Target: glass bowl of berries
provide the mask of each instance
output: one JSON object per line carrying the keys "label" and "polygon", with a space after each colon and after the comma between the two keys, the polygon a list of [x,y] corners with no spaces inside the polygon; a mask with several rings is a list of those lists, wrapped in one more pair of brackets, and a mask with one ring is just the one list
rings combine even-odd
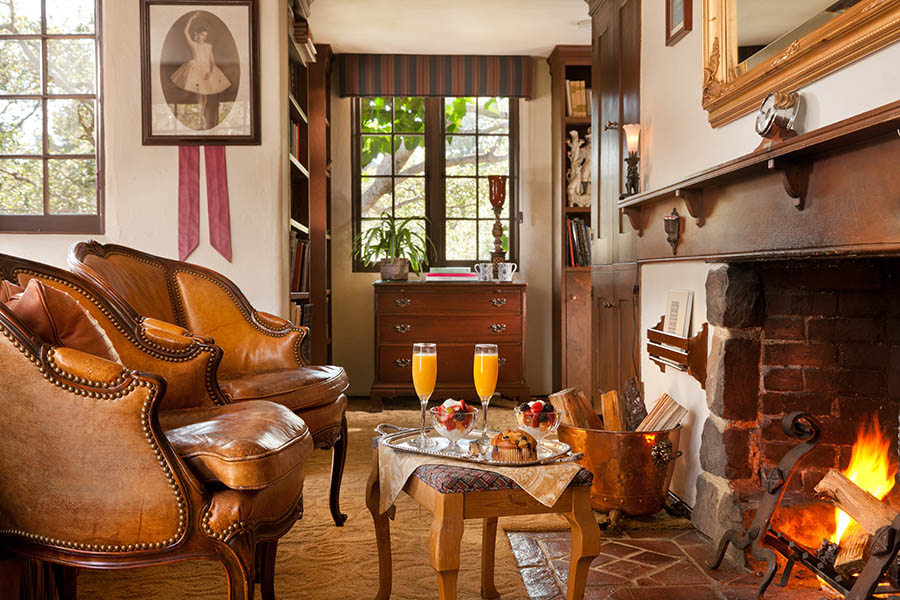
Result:
{"label": "glass bowl of berries", "polygon": [[538,441],[539,447],[544,438],[553,433],[558,429],[560,422],[560,412],[547,400],[536,400],[520,404],[514,409],[516,421],[518,428],[532,436]]}
{"label": "glass bowl of berries", "polygon": [[478,409],[469,405],[463,400],[447,399],[440,405],[430,409],[435,430],[442,436],[448,439],[450,443],[448,451],[452,453],[464,453],[458,442],[463,438],[476,426]]}

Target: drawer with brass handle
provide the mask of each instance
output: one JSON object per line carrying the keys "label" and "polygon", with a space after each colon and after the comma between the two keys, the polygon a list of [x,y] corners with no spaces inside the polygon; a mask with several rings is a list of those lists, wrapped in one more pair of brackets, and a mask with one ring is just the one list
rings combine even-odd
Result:
{"label": "drawer with brass handle", "polygon": [[393,330],[399,333],[405,333],[411,330],[412,326],[408,324],[404,323],[394,325]]}
{"label": "drawer with brass handle", "polygon": [[403,297],[398,297],[400,298],[395,298],[394,301],[395,305],[399,307],[404,308],[410,305],[412,299]]}
{"label": "drawer with brass handle", "polygon": [[523,336],[522,316],[518,315],[506,316],[501,320],[494,316],[477,316],[461,315],[457,316],[397,315],[379,315],[376,323],[378,343],[442,342],[449,341],[456,343],[470,343],[520,341]]}
{"label": "drawer with brass handle", "polygon": [[410,367],[413,361],[409,358],[398,358],[393,361],[396,367]]}
{"label": "drawer with brass handle", "polygon": [[502,323],[495,323],[490,325],[490,329],[495,333],[501,333],[507,330],[507,325]]}
{"label": "drawer with brass handle", "polygon": [[490,303],[495,307],[500,307],[506,305],[508,301],[508,299],[504,297],[493,297],[495,298],[491,298]]}
{"label": "drawer with brass handle", "polygon": [[473,290],[442,290],[441,294],[430,293],[426,294],[418,290],[394,290],[379,292],[376,296],[376,311],[378,315],[397,314],[433,314],[459,314],[461,310],[471,314],[520,314],[523,307],[521,291],[517,290],[485,289],[475,289]]}

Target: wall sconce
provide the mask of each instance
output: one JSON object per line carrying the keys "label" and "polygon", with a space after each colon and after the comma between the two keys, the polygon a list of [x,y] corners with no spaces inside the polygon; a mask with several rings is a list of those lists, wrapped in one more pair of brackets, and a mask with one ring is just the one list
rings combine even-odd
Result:
{"label": "wall sconce", "polygon": [[673,255],[675,255],[680,238],[681,218],[677,211],[674,207],[673,210],[670,214],[663,216],[664,224],[664,230],[667,235],[666,239],[672,248]]}
{"label": "wall sconce", "polygon": [[638,192],[639,184],[639,158],[640,124],[624,124],[622,128],[625,133],[628,154],[625,161],[628,166],[625,185],[625,192],[622,197],[632,196]]}

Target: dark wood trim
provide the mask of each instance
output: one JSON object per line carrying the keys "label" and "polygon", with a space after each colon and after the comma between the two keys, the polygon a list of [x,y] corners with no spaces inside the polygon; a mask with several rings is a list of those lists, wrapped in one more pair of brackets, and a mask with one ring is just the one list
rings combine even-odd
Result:
{"label": "dark wood trim", "polygon": [[[257,0],[190,0],[186,2],[174,0],[141,0],[140,11],[140,29],[142,138],[142,145],[261,145],[260,118],[259,26],[258,5]],[[249,75],[251,104],[250,119],[250,134],[245,136],[203,135],[161,135],[152,133],[151,114],[151,100],[150,33],[150,23],[149,10],[152,5],[168,5],[186,8],[190,6],[201,6],[213,8],[219,6],[247,6],[251,15],[248,24],[249,39]]]}
{"label": "dark wood trim", "polygon": [[664,0],[666,4],[666,46],[673,46],[688,34],[692,29],[692,16],[693,12],[692,5],[692,0],[683,0],[684,12],[684,25],[683,29],[671,36],[672,24],[672,19],[671,8],[672,0]]}
{"label": "dark wood trim", "polygon": [[102,234],[104,230],[102,213],[94,215],[0,215],[0,232],[7,233],[22,233],[45,234],[49,233],[70,234]]}

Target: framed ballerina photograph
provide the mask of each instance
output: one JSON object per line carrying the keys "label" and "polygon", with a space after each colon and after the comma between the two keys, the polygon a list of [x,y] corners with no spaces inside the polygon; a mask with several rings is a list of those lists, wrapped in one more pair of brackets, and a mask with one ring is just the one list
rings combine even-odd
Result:
{"label": "framed ballerina photograph", "polygon": [[260,144],[259,120],[258,15],[257,0],[141,0],[141,61],[143,145],[207,145]]}

